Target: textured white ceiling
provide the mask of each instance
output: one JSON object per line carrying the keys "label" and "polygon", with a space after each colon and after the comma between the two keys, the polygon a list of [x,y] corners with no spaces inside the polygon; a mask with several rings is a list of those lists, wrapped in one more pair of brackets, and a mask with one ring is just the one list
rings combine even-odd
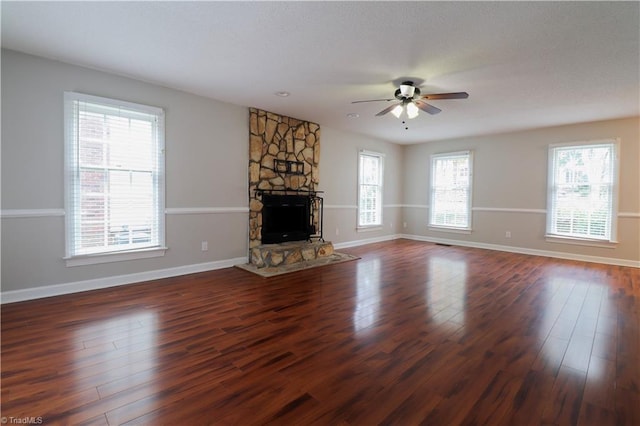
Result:
{"label": "textured white ceiling", "polygon": [[[640,115],[640,3],[636,2],[14,2],[2,1],[2,47],[112,72],[236,104],[250,106],[399,143],[411,143],[571,123]],[[350,101],[391,97],[397,85],[406,78],[417,82],[423,93],[467,91],[470,99],[431,101],[444,111],[434,116],[423,113],[407,122],[408,128],[390,114],[375,118],[375,114],[390,104],[384,102],[355,104]],[[274,96],[278,90],[292,93],[286,98]],[[358,113],[359,118],[348,118],[347,113]]]}

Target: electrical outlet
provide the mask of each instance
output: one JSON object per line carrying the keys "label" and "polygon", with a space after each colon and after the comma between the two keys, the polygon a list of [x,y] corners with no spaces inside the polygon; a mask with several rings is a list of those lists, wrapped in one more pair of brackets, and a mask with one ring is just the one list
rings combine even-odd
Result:
{"label": "electrical outlet", "polygon": [[201,249],[204,253],[204,251],[208,251],[208,241],[202,241],[201,244]]}
{"label": "electrical outlet", "polygon": [[335,231],[335,235],[338,236],[339,234],[339,228],[336,228]]}
{"label": "electrical outlet", "polygon": [[407,222],[403,222],[403,228],[407,228]]}
{"label": "electrical outlet", "polygon": [[511,231],[506,231],[505,233],[505,237],[507,238],[511,238]]}

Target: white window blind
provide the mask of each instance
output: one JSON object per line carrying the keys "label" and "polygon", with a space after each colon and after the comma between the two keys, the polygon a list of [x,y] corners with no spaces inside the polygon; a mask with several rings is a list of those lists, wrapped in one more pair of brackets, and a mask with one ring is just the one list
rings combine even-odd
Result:
{"label": "white window blind", "polygon": [[557,236],[581,239],[589,239],[611,241],[615,240],[615,228],[617,188],[617,141],[608,141],[595,143],[575,145],[552,145],[549,149],[549,170],[547,232],[548,236]]}
{"label": "white window blind", "polygon": [[429,226],[450,228],[464,230],[471,230],[471,200],[472,170],[471,151],[464,151],[455,153],[439,154],[431,156],[431,192],[430,213]]}
{"label": "white window blind", "polygon": [[65,128],[66,244],[67,258],[79,256],[123,252],[164,246],[164,111],[158,108],[70,92],[65,92]]}
{"label": "white window blind", "polygon": [[382,195],[383,173],[383,158],[382,154],[363,151],[359,153],[359,179],[358,202],[358,227],[378,226],[382,225]]}

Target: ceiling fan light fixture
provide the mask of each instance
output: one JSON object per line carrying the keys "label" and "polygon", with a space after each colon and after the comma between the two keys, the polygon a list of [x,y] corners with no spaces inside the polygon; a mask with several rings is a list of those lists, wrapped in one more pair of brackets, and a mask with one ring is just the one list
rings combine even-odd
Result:
{"label": "ceiling fan light fixture", "polygon": [[403,111],[403,105],[400,104],[391,110],[391,112],[396,118],[400,118],[401,115]]}
{"label": "ceiling fan light fixture", "polygon": [[[439,113],[442,110],[428,103],[423,100],[467,99],[469,96],[467,92],[438,93],[423,95],[421,97],[421,88],[415,87],[413,81],[404,81],[394,92],[394,98],[399,102],[391,105],[374,115],[383,116],[390,112],[397,118],[400,118],[406,106],[408,119],[416,118],[419,114],[419,109],[429,114],[434,115]],[[393,101],[393,98],[381,99],[354,101],[351,103]]]}
{"label": "ceiling fan light fixture", "polygon": [[400,85],[400,93],[402,97],[407,98],[412,98],[414,95],[416,87],[412,85],[414,84],[406,84],[411,82],[406,82]]}
{"label": "ceiling fan light fixture", "polygon": [[412,102],[409,102],[406,107],[407,113],[409,119],[412,119],[418,116],[419,110],[417,106]]}

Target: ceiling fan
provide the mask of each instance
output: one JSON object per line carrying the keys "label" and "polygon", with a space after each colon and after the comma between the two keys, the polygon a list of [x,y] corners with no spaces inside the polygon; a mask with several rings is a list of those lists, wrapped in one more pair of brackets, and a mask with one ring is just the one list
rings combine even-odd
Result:
{"label": "ceiling fan", "polygon": [[[390,112],[399,119],[402,113],[406,109],[407,115],[409,119],[415,118],[421,110],[433,115],[441,112],[441,109],[427,103],[425,100],[460,99],[465,99],[469,96],[467,92],[442,93],[421,95],[420,89],[414,86],[413,81],[404,81],[394,93],[395,99],[400,101],[400,102],[390,106],[377,113],[376,116],[381,116]],[[353,104],[358,103],[384,101],[393,101],[394,98],[383,99],[352,101]]]}

